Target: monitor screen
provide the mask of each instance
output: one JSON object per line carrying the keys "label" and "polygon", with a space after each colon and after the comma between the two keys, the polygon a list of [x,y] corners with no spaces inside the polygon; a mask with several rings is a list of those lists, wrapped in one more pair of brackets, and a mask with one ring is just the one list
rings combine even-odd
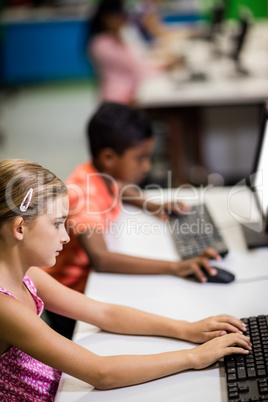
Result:
{"label": "monitor screen", "polygon": [[255,173],[251,176],[252,186],[255,192],[258,202],[259,206],[261,209],[262,214],[264,218],[267,216],[268,208],[268,117],[267,115],[264,123],[262,135],[261,139],[261,143],[259,144],[259,148],[255,168]]}
{"label": "monitor screen", "polygon": [[239,31],[235,39],[235,43],[233,55],[234,60],[239,61],[239,58],[244,45],[245,45],[246,40],[249,28],[249,21],[247,16],[240,16],[239,23]]}

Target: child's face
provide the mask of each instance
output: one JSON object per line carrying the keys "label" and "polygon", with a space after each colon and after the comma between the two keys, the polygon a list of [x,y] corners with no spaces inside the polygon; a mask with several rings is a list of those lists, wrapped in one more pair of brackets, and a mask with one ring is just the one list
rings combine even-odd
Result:
{"label": "child's face", "polygon": [[69,203],[68,195],[59,196],[52,202],[48,204],[48,209],[46,213],[39,216],[35,219],[33,223],[25,225],[25,232],[22,244],[23,250],[23,255],[25,259],[25,264],[30,266],[49,267],[53,266],[56,261],[56,257],[62,249],[64,244],[70,240],[64,225],[68,213]]}
{"label": "child's face", "polygon": [[154,139],[150,138],[141,142],[140,144],[134,147],[128,149],[121,155],[117,155],[112,174],[116,179],[121,180],[128,183],[138,184],[142,182],[145,178],[150,168],[151,164],[151,157],[153,149],[154,143]]}

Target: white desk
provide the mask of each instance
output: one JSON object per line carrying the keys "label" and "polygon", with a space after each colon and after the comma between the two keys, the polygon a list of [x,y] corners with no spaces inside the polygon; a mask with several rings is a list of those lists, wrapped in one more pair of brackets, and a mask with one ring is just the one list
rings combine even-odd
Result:
{"label": "white desk", "polygon": [[169,74],[162,74],[161,76],[153,77],[143,82],[138,91],[136,100],[140,107],[147,109],[154,108],[198,106],[235,105],[244,105],[261,103],[268,98],[268,77],[259,77],[255,75],[247,77],[238,77],[236,78],[222,77],[222,79],[215,79],[213,78],[203,82],[182,82],[178,81]]}
{"label": "white desk", "polygon": [[212,45],[209,41],[186,39],[177,43],[174,52],[185,55],[191,70],[204,72],[208,79],[203,81],[185,80],[181,77],[180,69],[176,72],[163,73],[162,76],[156,75],[145,79],[138,88],[136,95],[136,101],[142,107],[147,108],[184,107],[191,106],[251,104],[264,102],[268,95],[268,44],[266,39],[268,34],[268,25],[266,20],[253,25],[250,30],[241,54],[241,62],[244,68],[248,71],[249,75],[245,76],[235,73],[235,67],[233,61],[225,57],[215,56]]}
{"label": "white desk", "polygon": [[[240,317],[267,313],[268,299],[267,285],[268,273],[267,261],[268,249],[247,251],[237,219],[239,215],[245,221],[256,216],[256,210],[251,205],[251,199],[248,192],[242,188],[226,189],[215,188],[205,192],[176,193],[186,202],[193,203],[204,200],[221,229],[230,250],[222,265],[236,274],[236,281],[227,285],[194,283],[180,278],[165,276],[107,274],[92,272],[89,277],[86,294],[93,298],[107,302],[123,304],[161,315],[184,320],[194,321],[214,314],[227,313]],[[98,391],[89,385],[67,375],[63,375],[55,402],[111,401],[144,402],[152,401],[157,402],[169,401],[194,402],[198,401],[215,402],[225,402],[225,384],[222,370],[218,363],[202,371],[189,371],[140,385],[108,391]],[[128,213],[124,210],[117,222],[117,228],[123,231],[121,235],[107,234],[107,241],[111,249],[134,255],[141,255],[145,257],[164,258],[172,260],[178,258],[176,251],[163,223],[130,207]],[[105,333],[90,325],[78,321],[74,341],[100,355],[133,354],[149,354],[194,347],[191,343],[157,337],[128,336]],[[151,196],[155,194],[155,201],[168,197],[168,192],[161,194],[156,191],[147,193]],[[266,280],[246,281],[250,278],[259,278],[266,275]]]}

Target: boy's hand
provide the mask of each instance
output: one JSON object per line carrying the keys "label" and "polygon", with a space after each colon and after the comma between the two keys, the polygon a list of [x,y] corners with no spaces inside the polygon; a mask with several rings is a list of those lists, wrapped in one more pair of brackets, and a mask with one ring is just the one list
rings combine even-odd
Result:
{"label": "boy's hand", "polygon": [[162,220],[166,220],[168,219],[168,215],[173,214],[180,216],[181,215],[190,211],[191,209],[191,207],[179,201],[175,202],[171,201],[173,202],[166,202],[162,204],[160,210],[158,205],[158,211],[156,214],[156,216],[160,218]]}
{"label": "boy's hand", "polygon": [[238,333],[242,333],[246,331],[246,325],[238,319],[232,316],[228,315],[217,315],[219,316],[214,316],[192,323],[187,323],[185,331],[185,339],[197,343],[202,343],[210,340],[217,337],[225,335],[229,332]]}
{"label": "boy's hand", "polygon": [[195,348],[190,351],[193,365],[192,368],[195,369],[201,369],[207,367],[227,355],[234,354],[242,354],[247,355],[252,348],[249,337],[247,337],[239,333],[232,333],[211,340],[208,342]]}
{"label": "boy's hand", "polygon": [[217,270],[212,267],[209,262],[209,259],[213,259],[218,261],[222,259],[221,258],[215,249],[211,248],[207,248],[200,256],[185,260],[172,263],[173,267],[173,274],[180,277],[186,277],[190,275],[194,275],[202,282],[206,282],[207,280],[201,267],[211,275],[216,275]]}
{"label": "boy's hand", "polygon": [[170,214],[171,213],[179,215],[183,215],[183,214],[188,212],[191,211],[191,207],[190,206],[183,203],[184,202],[177,201],[173,201],[171,202],[167,202],[163,204],[162,204],[165,211],[166,212]]}

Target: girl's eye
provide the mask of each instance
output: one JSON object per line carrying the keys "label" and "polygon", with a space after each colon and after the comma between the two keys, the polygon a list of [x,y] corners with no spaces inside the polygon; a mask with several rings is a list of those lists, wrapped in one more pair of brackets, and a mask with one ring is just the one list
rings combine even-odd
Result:
{"label": "girl's eye", "polygon": [[56,228],[59,228],[61,224],[62,226],[63,222],[61,220],[60,222],[56,222],[55,225]]}

